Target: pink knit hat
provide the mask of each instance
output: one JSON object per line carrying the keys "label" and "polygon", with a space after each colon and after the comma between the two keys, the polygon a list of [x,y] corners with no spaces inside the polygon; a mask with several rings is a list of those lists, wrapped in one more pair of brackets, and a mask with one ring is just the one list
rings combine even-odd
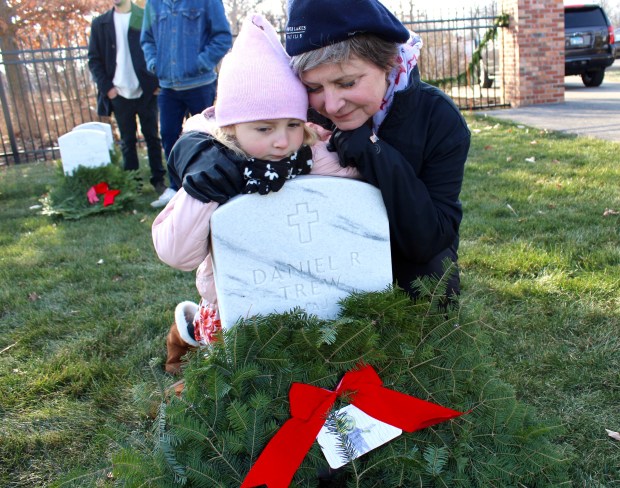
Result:
{"label": "pink knit hat", "polygon": [[289,57],[286,53],[274,28],[265,18],[258,14],[250,14],[245,20],[230,53],[223,60],[219,74],[215,112],[216,124],[221,127],[239,123],[282,118],[294,118],[307,121],[308,95],[304,86],[289,66]]}

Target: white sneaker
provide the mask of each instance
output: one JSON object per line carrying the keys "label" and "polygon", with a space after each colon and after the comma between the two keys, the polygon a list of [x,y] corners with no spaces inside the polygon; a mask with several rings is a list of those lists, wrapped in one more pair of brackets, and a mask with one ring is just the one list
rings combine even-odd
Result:
{"label": "white sneaker", "polygon": [[172,188],[166,188],[166,190],[161,194],[157,200],[153,201],[150,205],[155,208],[158,208],[163,207],[173,198],[176,193],[176,191],[171,189]]}

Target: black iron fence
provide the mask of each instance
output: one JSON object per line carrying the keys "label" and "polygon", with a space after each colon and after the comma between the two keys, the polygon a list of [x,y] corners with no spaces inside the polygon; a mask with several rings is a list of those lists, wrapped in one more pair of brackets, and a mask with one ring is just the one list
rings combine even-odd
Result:
{"label": "black iron fence", "polygon": [[[114,122],[109,119],[98,117],[96,111],[96,89],[87,67],[87,46],[77,40],[55,34],[50,34],[19,43],[9,39],[0,39],[0,165],[13,164],[59,158],[58,137],[79,124],[92,121]],[[503,87],[502,73],[496,67],[500,66],[501,47],[494,38],[498,28],[498,16],[491,6],[448,18],[430,19],[423,14],[416,13],[414,22],[404,22],[407,27],[421,35],[424,43],[419,64],[423,79],[438,86],[451,96],[461,109],[468,110],[504,106],[508,104]]]}
{"label": "black iron fence", "polygon": [[503,51],[503,46],[500,41],[499,30],[508,26],[507,16],[498,14],[495,5],[489,5],[438,19],[433,19],[419,12],[414,16],[415,21],[403,23],[411,30],[420,34],[424,43],[419,62],[420,71],[422,79],[443,89],[462,110],[473,110],[509,106],[509,102],[506,98],[505,81],[500,62]]}
{"label": "black iron fence", "polygon": [[0,121],[0,164],[21,163],[44,159],[55,159],[59,157],[57,140],[59,136],[69,131],[78,124],[99,119],[96,113],[96,90],[87,66],[87,47],[68,37],[51,34],[19,43],[6,39],[0,39],[1,60],[0,65],[0,102],[2,106]]}

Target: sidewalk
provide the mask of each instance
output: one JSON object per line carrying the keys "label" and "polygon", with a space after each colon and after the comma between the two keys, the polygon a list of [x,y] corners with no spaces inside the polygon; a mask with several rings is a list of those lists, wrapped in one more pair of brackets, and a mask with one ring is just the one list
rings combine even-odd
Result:
{"label": "sidewalk", "polygon": [[586,88],[578,76],[565,77],[565,103],[538,105],[509,109],[501,109],[482,112],[487,116],[503,120],[507,120],[537,128],[570,133],[613,141],[620,142],[620,59],[616,61],[606,72],[605,78],[601,86],[596,88]]}

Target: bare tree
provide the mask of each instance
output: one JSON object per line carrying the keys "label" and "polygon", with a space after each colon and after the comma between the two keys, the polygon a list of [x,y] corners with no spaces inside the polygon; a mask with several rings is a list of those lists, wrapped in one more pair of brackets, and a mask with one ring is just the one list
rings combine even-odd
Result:
{"label": "bare tree", "polygon": [[78,42],[86,43],[88,21],[87,16],[98,10],[102,11],[109,9],[109,2],[105,0],[68,0],[58,3],[45,0],[22,0],[18,2],[0,0],[0,49],[5,69],[8,88],[8,95],[18,133],[27,128],[32,137],[41,137],[41,131],[35,117],[32,88],[29,83],[20,54],[23,44],[27,43],[30,49],[56,46],[41,46],[36,35],[57,32],[63,32],[74,36]]}
{"label": "bare tree", "polygon": [[236,36],[240,30],[243,20],[249,12],[257,11],[258,7],[263,3],[262,0],[224,0],[224,5],[229,22],[230,22],[233,35]]}
{"label": "bare tree", "polygon": [[610,21],[614,27],[620,27],[620,1],[616,0],[600,0],[600,4],[603,8],[608,17],[609,17]]}
{"label": "bare tree", "polygon": [[394,8],[393,13],[403,22],[412,22],[415,20],[417,11],[418,9],[414,0],[398,0],[397,6]]}

